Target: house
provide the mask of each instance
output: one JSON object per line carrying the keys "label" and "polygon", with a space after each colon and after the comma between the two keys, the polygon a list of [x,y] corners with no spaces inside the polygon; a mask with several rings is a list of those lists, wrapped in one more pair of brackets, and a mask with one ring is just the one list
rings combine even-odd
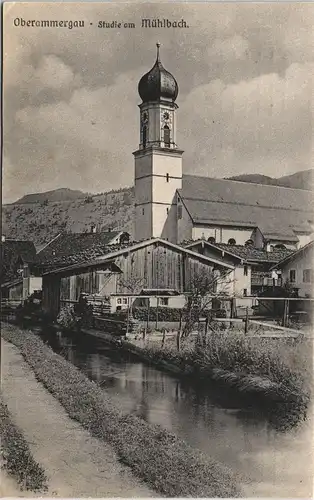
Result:
{"label": "house", "polygon": [[313,197],[310,191],[270,185],[263,185],[232,180],[211,178],[184,174],[182,164],[183,150],[177,146],[176,134],[177,130],[177,99],[179,90],[177,82],[172,74],[164,68],[161,62],[158,45],[156,62],[150,71],[141,78],[138,87],[139,95],[142,101],[139,106],[140,114],[139,147],[133,154],[135,163],[135,240],[142,240],[159,237],[178,244],[183,241],[204,238],[220,244],[244,245],[251,241],[256,248],[263,248],[267,244],[295,250],[306,244],[312,239],[314,218],[313,213]]}
{"label": "house", "polygon": [[2,236],[1,247],[1,294],[2,298],[13,299],[22,301],[35,291],[41,289],[42,283],[41,277],[36,276],[31,273],[30,268],[36,260],[36,251],[33,241],[8,239]]}
{"label": "house", "polygon": [[274,271],[280,271],[282,276],[282,282],[290,285],[293,289],[297,291],[299,297],[306,298],[313,297],[313,293],[314,275],[313,271],[314,257],[314,241],[312,241],[305,246],[294,252],[277,263],[273,268]]}
{"label": "house", "polygon": [[[86,254],[76,254],[63,259],[61,266],[59,259],[46,262],[47,268],[42,267],[43,279],[43,301],[45,309],[55,315],[59,312],[60,302],[76,301],[81,292],[106,297],[113,295],[139,295],[143,289],[174,290],[180,294],[188,292],[194,279],[199,275],[206,275],[212,277],[213,289],[217,291],[215,274],[217,270],[224,279],[228,280],[228,276],[234,269],[233,265],[216,258],[209,257],[174,244],[160,238],[156,238],[140,242],[102,247],[100,254],[90,252],[90,260],[86,260]],[[76,263],[72,263],[75,257]]]}
{"label": "house", "polygon": [[262,248],[257,248],[252,244],[241,245],[218,243],[211,243],[203,238],[195,241],[189,241],[184,243],[184,247],[192,249],[205,255],[221,259],[225,261],[233,264],[235,268],[233,272],[232,289],[234,295],[239,297],[254,296],[260,295],[263,292],[281,286],[281,278],[273,269],[273,265],[294,252],[284,248],[277,248],[270,251],[269,247]]}

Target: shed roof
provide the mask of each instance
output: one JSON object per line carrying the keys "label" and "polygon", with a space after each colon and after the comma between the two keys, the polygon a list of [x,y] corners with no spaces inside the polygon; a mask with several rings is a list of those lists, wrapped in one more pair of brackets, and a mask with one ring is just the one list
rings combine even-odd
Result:
{"label": "shed roof", "polygon": [[119,256],[153,244],[162,245],[192,256],[198,259],[226,269],[233,270],[234,266],[217,258],[207,257],[193,251],[160,238],[154,238],[138,242],[132,242],[128,244],[116,245],[109,245],[98,250],[100,255],[92,256],[87,260],[87,254],[75,256],[71,256],[77,259],[76,263],[69,264],[68,258],[63,259],[63,265],[61,261],[51,263],[43,268],[43,274],[62,274],[65,270],[70,271],[75,271],[78,269],[97,267],[102,263],[115,258]]}
{"label": "shed roof", "polygon": [[192,219],[195,224],[227,225],[251,228],[258,227],[262,233],[273,239],[281,239],[287,241],[298,241],[295,232],[312,233],[312,227],[310,221],[314,221],[313,194],[309,191],[270,185],[263,185],[238,181],[213,178],[183,175],[183,187],[178,192]]}

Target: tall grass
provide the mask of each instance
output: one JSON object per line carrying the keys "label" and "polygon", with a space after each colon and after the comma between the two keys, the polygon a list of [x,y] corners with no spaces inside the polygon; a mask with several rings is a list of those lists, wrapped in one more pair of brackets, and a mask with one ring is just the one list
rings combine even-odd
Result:
{"label": "tall grass", "polygon": [[154,342],[148,342],[142,349],[139,347],[145,357],[155,363],[163,362],[174,364],[182,373],[192,374],[196,377],[206,378],[222,382],[243,394],[250,394],[255,395],[274,404],[282,402],[293,405],[294,409],[298,408],[305,412],[309,402],[313,381],[313,341],[309,339],[281,339],[253,338],[231,330],[224,332],[212,332],[207,336],[206,341],[200,339],[194,344],[190,338],[181,344],[181,349],[178,353],[174,342],[168,342],[164,348]]}
{"label": "tall grass", "polygon": [[193,355],[195,363],[203,367],[216,367],[242,374],[266,377],[273,382],[282,385],[292,392],[304,391],[309,394],[312,386],[313,360],[312,340],[303,338],[293,339],[251,338],[242,334],[229,332],[225,334],[213,333],[208,336],[205,345],[197,345]]}

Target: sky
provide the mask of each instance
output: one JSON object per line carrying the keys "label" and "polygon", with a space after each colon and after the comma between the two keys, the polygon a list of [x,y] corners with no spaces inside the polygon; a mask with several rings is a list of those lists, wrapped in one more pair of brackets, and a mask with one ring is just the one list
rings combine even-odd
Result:
{"label": "sky", "polygon": [[[4,73],[3,77],[4,111],[3,202],[11,202],[25,194],[65,187],[95,193],[133,185],[134,163],[133,153],[139,146],[139,97],[137,88],[140,77],[153,66],[156,55],[156,41],[161,42],[161,59],[164,67],[174,75],[179,85],[177,120],[177,146],[184,150],[183,161],[184,173],[213,177],[222,177],[248,173],[257,173],[277,177],[313,167],[313,91],[314,57],[313,43],[314,5],[309,3],[166,3],[59,3],[6,3],[4,11]],[[13,26],[16,18],[27,20],[84,20],[85,28],[44,28]],[[186,21],[188,28],[141,28],[141,18],[155,18]],[[97,28],[98,21],[114,21],[134,23],[136,28]]]}

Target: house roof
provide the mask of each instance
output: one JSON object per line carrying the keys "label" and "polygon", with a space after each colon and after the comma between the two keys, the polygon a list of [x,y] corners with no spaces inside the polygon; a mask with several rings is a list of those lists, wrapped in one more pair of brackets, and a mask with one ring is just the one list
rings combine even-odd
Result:
{"label": "house roof", "polygon": [[77,256],[81,256],[80,261],[85,258],[85,260],[103,254],[102,249],[112,243],[119,236],[123,234],[128,234],[120,231],[107,231],[109,232],[83,233],[61,233],[37,253],[37,263],[49,263],[50,261],[63,263],[75,263]]}
{"label": "house roof", "polygon": [[194,223],[198,224],[227,225],[251,228],[258,227],[264,235],[268,235],[268,239],[280,239],[284,241],[298,241],[295,232],[311,233],[312,229],[310,221],[314,221],[313,194],[309,191],[270,185],[263,185],[231,180],[183,175],[183,187],[178,192]]}
{"label": "house roof", "polygon": [[241,245],[232,245],[221,243],[216,243],[212,244],[205,240],[201,239],[182,243],[188,248],[192,248],[198,246],[202,244],[216,251],[223,252],[234,258],[248,263],[263,262],[267,262],[274,263],[278,262],[282,259],[292,254],[294,250],[282,249],[274,249],[268,253],[265,249],[261,249],[248,245],[247,246]]}
{"label": "house roof", "polygon": [[63,260],[53,261],[44,263],[42,268],[43,274],[60,274],[66,271],[76,271],[77,269],[89,267],[99,267],[100,264],[113,259],[119,256],[153,244],[158,244],[172,248],[181,252],[195,257],[200,260],[228,269],[233,270],[234,266],[219,259],[205,256],[193,251],[160,238],[152,238],[152,239],[136,242],[127,243],[120,245],[109,245],[106,247],[97,248],[94,254],[92,255],[86,253],[70,256],[72,261],[70,264],[68,257],[64,257]]}
{"label": "house roof", "polygon": [[35,261],[36,257],[36,250],[33,242],[26,240],[19,240],[7,239],[1,243],[1,282],[5,282],[13,280],[18,278],[18,267],[20,263],[30,263]]}
{"label": "house roof", "polygon": [[11,253],[19,257],[26,263],[34,261],[36,257],[36,250],[35,246],[33,242],[28,240],[20,240],[7,239],[1,244],[3,251],[4,255]]}
{"label": "house roof", "polygon": [[5,289],[9,289],[17,285],[22,284],[23,284],[23,278],[18,278],[4,282],[1,283],[1,288]]}
{"label": "house roof", "polygon": [[289,255],[281,259],[276,265],[271,268],[274,269],[280,269],[293,260],[303,255],[304,253],[311,252],[312,256],[313,259],[314,257],[314,241],[312,241],[308,243],[308,244],[293,252]]}

